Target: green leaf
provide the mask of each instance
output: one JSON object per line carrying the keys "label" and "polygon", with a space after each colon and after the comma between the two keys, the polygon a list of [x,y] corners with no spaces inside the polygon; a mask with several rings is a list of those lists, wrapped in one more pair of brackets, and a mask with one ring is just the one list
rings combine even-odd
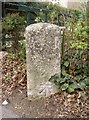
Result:
{"label": "green leaf", "polygon": [[67,83],[63,83],[65,84],[61,85],[61,89],[62,91],[67,89],[69,85]]}
{"label": "green leaf", "polygon": [[69,65],[69,61],[65,61],[64,64],[64,66],[68,67]]}
{"label": "green leaf", "polygon": [[74,83],[70,84],[70,87],[74,89],[78,88],[78,86],[76,82],[72,82]]}
{"label": "green leaf", "polygon": [[67,80],[65,78],[61,78],[60,81],[60,83],[63,83]]}
{"label": "green leaf", "polygon": [[55,82],[55,79],[51,78],[48,80],[51,82]]}
{"label": "green leaf", "polygon": [[59,81],[59,78],[58,74],[56,74],[50,77],[52,78],[48,79],[50,80],[48,81],[55,82]]}
{"label": "green leaf", "polygon": [[83,93],[82,93],[81,92],[80,97],[86,97],[88,95]]}
{"label": "green leaf", "polygon": [[74,88],[73,88],[69,86],[67,90],[68,93],[70,93],[74,92]]}
{"label": "green leaf", "polygon": [[89,77],[88,77],[84,80],[86,84],[88,87],[89,85]]}
{"label": "green leaf", "polygon": [[81,74],[83,69],[81,68],[80,68],[76,70],[76,74]]}
{"label": "green leaf", "polygon": [[60,83],[60,79],[58,78],[56,78],[56,82],[59,83]]}
{"label": "green leaf", "polygon": [[81,75],[77,75],[76,77],[78,82],[82,79],[82,76]]}
{"label": "green leaf", "polygon": [[65,76],[67,75],[65,74],[67,74],[64,66],[62,66],[62,75]]}
{"label": "green leaf", "polygon": [[69,81],[70,84],[74,83],[76,81],[74,79],[70,78]]}
{"label": "green leaf", "polygon": [[85,89],[86,85],[85,81],[80,81],[79,86],[80,89],[83,90]]}

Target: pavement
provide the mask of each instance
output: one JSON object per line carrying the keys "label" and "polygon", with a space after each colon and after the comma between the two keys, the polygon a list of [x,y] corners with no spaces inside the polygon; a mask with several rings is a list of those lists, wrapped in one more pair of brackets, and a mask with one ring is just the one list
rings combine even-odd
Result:
{"label": "pavement", "polygon": [[7,108],[9,107],[5,106],[0,106],[0,110],[1,112],[0,113],[3,113],[1,114],[0,115],[0,119],[3,118],[18,118],[20,117],[11,110]]}

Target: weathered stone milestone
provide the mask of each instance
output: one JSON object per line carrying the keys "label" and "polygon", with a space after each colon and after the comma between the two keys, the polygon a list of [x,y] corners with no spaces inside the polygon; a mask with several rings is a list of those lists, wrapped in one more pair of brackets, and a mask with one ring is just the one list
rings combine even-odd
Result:
{"label": "weathered stone milestone", "polygon": [[62,43],[61,28],[58,26],[53,24],[45,23],[38,23],[36,24],[32,24],[27,27],[25,33],[26,45],[26,49],[27,67],[27,90],[28,98],[30,99],[34,99],[47,96],[51,96],[50,95],[58,92],[58,90],[57,86],[53,83],[52,84],[49,80],[53,75],[58,74],[60,78],[61,68],[61,41]]}

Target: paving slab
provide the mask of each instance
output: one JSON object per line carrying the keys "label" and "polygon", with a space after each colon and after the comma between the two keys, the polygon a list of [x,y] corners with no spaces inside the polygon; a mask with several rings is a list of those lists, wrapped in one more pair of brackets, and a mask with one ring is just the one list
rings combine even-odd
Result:
{"label": "paving slab", "polygon": [[1,114],[0,115],[0,119],[3,118],[18,118],[20,117],[16,114],[6,106],[0,106],[0,110],[1,112],[0,113],[3,113]]}

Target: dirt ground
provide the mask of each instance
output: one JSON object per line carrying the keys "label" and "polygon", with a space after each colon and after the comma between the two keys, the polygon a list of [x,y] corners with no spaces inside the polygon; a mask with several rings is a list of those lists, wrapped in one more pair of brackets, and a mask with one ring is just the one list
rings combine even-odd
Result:
{"label": "dirt ground", "polygon": [[[26,90],[20,91],[18,87],[9,98],[8,97],[10,103],[8,104],[10,104],[10,108],[22,118],[22,117],[25,118],[57,118],[61,117],[61,118],[65,117],[70,118],[89,118],[89,102],[88,100],[89,96],[86,96],[80,97],[78,93],[72,94],[70,95],[65,92],[59,93],[56,94],[44,99],[41,99],[33,101],[29,101],[26,95]],[[88,92],[87,90],[86,92],[86,93]],[[88,90],[89,90],[89,89],[87,89]],[[80,93],[81,95],[81,92]]]}
{"label": "dirt ground", "polygon": [[27,92],[26,83],[26,75],[25,63],[23,64],[19,62],[18,63],[16,59],[14,60],[8,61],[8,58],[4,58],[2,64],[3,62],[2,67],[3,71],[2,72],[2,93],[3,93],[2,97],[2,101],[7,100],[9,101],[9,105],[10,109],[14,111],[19,117],[28,118],[66,118],[87,118],[87,120],[89,119],[89,87],[85,88],[87,89],[83,91],[76,91],[75,93],[69,94],[65,92],[59,93],[52,95],[51,96],[44,99],[34,100],[36,101],[30,101],[28,100],[26,90]]}

